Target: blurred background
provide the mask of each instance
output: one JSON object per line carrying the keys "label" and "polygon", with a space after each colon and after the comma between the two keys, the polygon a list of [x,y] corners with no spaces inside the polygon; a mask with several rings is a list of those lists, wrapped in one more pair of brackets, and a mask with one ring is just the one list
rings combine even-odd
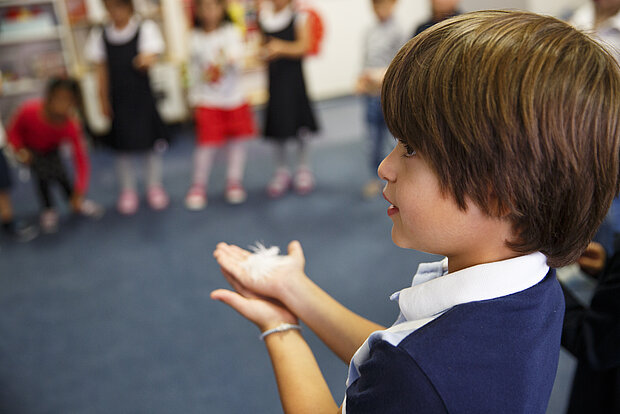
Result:
{"label": "blurred background", "polygon": [[[388,300],[390,294],[409,284],[419,262],[437,259],[430,255],[402,250],[392,244],[386,201],[363,191],[371,177],[364,100],[354,94],[364,57],[363,33],[376,21],[371,0],[306,0],[297,2],[297,10],[312,11],[321,21],[322,38],[319,51],[304,58],[304,74],[321,132],[309,143],[310,163],[316,180],[313,192],[303,196],[290,192],[275,200],[264,192],[273,170],[271,145],[260,138],[248,142],[244,185],[248,197],[244,204],[232,205],[226,202],[226,156],[215,156],[207,209],[191,212],[183,204],[190,183],[196,135],[193,114],[188,105],[188,42],[192,5],[190,0],[134,0],[136,13],[158,24],[166,49],[148,71],[158,110],[171,138],[159,151],[163,154],[163,184],[169,196],[169,207],[160,211],[142,207],[131,217],[115,211],[119,189],[115,174],[115,155],[97,141],[111,126],[100,105],[97,69],[85,56],[89,34],[109,21],[102,0],[0,0],[0,118],[7,129],[21,104],[44,96],[48,78],[70,76],[79,81],[83,97],[80,123],[90,162],[90,184],[87,196],[106,211],[100,218],[72,215],[59,190],[52,192],[60,213],[57,231],[20,239],[7,232],[0,236],[0,413],[173,413],[273,413],[281,410],[271,366],[257,329],[230,309],[209,299],[210,291],[226,285],[211,254],[217,242],[224,241],[245,247],[257,241],[284,248],[289,240],[300,239],[305,250],[308,274],[334,297],[357,312],[385,325],[392,323],[399,309]],[[260,130],[268,96],[265,63],[259,58],[261,43],[254,0],[228,1],[241,17],[244,47],[242,85]],[[12,178],[10,193],[14,217],[26,228],[38,230],[41,211],[30,169],[7,154]],[[588,0],[462,0],[457,9],[462,12],[484,9],[524,9],[567,19]],[[308,329],[304,330],[337,402],[342,400],[347,369]],[[394,16],[406,39],[432,15],[429,0],[398,0]],[[548,414],[565,413],[575,364],[574,357],[563,351]],[[561,278],[586,303],[596,285],[576,267],[561,269]],[[61,149],[61,158],[70,166],[72,149]]]}

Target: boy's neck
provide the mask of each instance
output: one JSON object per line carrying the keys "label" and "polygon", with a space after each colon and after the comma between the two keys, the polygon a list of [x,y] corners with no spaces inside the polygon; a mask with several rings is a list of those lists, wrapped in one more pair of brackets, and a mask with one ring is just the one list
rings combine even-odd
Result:
{"label": "boy's neck", "polygon": [[483,250],[473,253],[469,252],[461,254],[449,255],[447,256],[448,260],[448,273],[451,273],[471,267],[482,264],[496,262],[521,256],[522,254],[514,251],[506,246],[502,248],[485,251]]}

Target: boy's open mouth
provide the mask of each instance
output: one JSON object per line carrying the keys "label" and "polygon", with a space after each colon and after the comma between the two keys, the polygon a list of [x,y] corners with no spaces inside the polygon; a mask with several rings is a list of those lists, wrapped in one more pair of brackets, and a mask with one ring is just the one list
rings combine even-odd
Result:
{"label": "boy's open mouth", "polygon": [[398,207],[394,206],[392,202],[389,200],[385,194],[384,192],[383,195],[383,196],[390,205],[388,208],[387,212],[388,216],[391,216],[399,212],[399,211]]}

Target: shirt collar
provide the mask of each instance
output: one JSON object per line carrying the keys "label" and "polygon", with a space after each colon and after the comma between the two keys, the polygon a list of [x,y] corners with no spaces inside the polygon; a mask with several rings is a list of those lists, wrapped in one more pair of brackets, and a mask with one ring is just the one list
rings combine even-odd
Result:
{"label": "shirt collar", "polygon": [[546,257],[541,253],[537,252],[531,254],[501,261],[481,264],[452,273],[447,273],[448,259],[437,262],[420,264],[411,286],[393,294],[390,300],[397,300],[402,314],[408,320],[417,320],[442,313],[457,305],[475,301],[487,300],[505,296],[522,291],[533,286],[542,280],[548,272],[549,268],[546,263]]}

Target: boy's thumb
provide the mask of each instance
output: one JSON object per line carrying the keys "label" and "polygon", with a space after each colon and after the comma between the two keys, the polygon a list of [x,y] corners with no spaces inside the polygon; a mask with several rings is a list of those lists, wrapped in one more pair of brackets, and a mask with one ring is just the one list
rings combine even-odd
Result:
{"label": "boy's thumb", "polygon": [[288,254],[292,256],[294,256],[303,260],[305,260],[303,250],[301,245],[299,241],[295,240],[289,243],[288,248]]}
{"label": "boy's thumb", "polygon": [[229,290],[223,289],[218,289],[211,292],[210,297],[215,300],[220,301],[228,305],[234,309],[238,312],[245,316],[244,313],[244,307],[246,299],[237,293]]}

